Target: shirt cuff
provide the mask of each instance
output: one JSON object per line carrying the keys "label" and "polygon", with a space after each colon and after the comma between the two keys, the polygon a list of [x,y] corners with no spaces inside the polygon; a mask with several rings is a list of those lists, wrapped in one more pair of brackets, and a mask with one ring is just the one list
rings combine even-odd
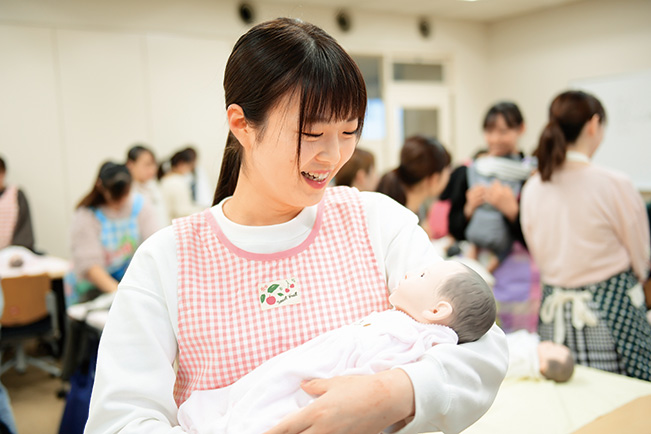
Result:
{"label": "shirt cuff", "polygon": [[[443,423],[450,405],[450,397],[445,388],[445,376],[443,368],[435,358],[425,355],[420,361],[395,368],[404,370],[411,380],[414,391],[414,416],[405,420],[406,425],[399,430],[396,434],[415,434],[425,432],[441,431],[441,429],[431,426],[433,419]],[[439,417],[434,417],[434,413],[438,413]]]}

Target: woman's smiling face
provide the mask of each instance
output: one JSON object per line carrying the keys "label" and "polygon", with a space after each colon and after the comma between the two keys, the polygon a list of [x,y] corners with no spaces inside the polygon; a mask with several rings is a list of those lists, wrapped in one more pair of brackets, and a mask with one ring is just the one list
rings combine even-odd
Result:
{"label": "woman's smiling face", "polygon": [[[251,199],[276,209],[294,210],[296,214],[306,207],[317,204],[323,196],[326,187],[338,171],[352,155],[358,139],[358,121],[356,117],[341,121],[321,121],[305,127],[299,132],[299,115],[300,105],[297,97],[288,96],[281,99],[278,105],[271,110],[264,126],[255,130],[253,143],[244,157],[244,168],[241,180],[255,186],[256,197]],[[301,141],[299,161],[297,162],[297,144],[300,135]]]}

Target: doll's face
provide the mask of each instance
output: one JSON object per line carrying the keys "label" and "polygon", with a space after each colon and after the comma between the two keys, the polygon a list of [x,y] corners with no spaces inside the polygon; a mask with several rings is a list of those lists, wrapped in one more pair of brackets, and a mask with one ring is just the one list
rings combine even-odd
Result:
{"label": "doll's face", "polygon": [[397,309],[406,313],[418,321],[425,322],[432,322],[423,316],[423,312],[427,310],[432,310],[440,300],[438,296],[438,289],[449,277],[465,270],[463,265],[454,261],[439,261],[427,267],[406,274],[404,279],[400,281],[398,285],[391,294],[389,298],[390,303]]}

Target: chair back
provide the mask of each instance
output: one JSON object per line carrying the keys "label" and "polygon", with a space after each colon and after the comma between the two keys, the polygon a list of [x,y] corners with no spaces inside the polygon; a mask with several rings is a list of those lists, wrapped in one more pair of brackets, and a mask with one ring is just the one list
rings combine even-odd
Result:
{"label": "chair back", "polygon": [[1,326],[12,327],[26,325],[36,322],[47,317],[49,314],[47,303],[47,295],[51,290],[51,279],[45,274],[37,275],[4,278],[1,281],[2,291],[4,295],[4,308],[0,321]]}

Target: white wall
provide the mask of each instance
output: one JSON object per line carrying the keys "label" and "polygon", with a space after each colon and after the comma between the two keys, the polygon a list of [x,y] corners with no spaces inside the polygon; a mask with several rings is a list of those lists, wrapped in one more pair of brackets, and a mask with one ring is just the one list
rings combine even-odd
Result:
{"label": "white wall", "polygon": [[498,99],[513,99],[519,104],[527,121],[528,129],[521,142],[522,148],[529,153],[535,148],[540,133],[546,122],[548,106],[555,95],[567,89],[571,81],[582,79],[628,73],[651,68],[651,0],[590,0],[498,22],[488,26],[488,59],[489,103]]}
{"label": "white wall", "polygon": [[[22,0],[18,2],[4,2],[0,12],[0,149],[8,164],[8,180],[22,187],[30,199],[38,247],[52,254],[69,257],[68,232],[73,206],[91,186],[100,163],[108,158],[122,160],[128,147],[139,140],[151,144],[160,159],[191,142],[198,150],[202,166],[214,182],[217,178],[226,130],[221,83],[226,60],[234,41],[248,28],[239,21],[235,1],[131,1],[91,2],[80,0]],[[324,27],[351,52],[384,54],[401,53],[448,59],[453,68],[454,90],[453,143],[446,144],[457,154],[473,148],[480,140],[478,120],[487,99],[485,25],[434,20],[434,35],[425,41],[416,31],[417,17],[382,13],[352,13],[353,29],[345,35],[334,26],[335,9],[265,5],[258,5],[258,21],[284,15],[298,17]]]}

